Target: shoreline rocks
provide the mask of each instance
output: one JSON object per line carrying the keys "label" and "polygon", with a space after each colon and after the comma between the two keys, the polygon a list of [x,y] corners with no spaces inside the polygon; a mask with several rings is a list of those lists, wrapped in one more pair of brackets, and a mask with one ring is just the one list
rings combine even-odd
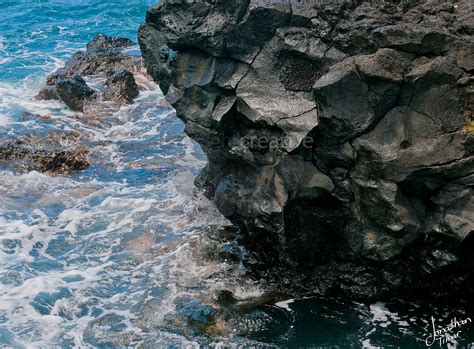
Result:
{"label": "shoreline rocks", "polygon": [[472,46],[473,24],[468,2],[352,1],[319,4],[294,4],[231,0],[191,3],[174,1],[151,7],[139,32],[139,42],[148,72],[160,86],[186,126],[186,133],[201,144],[210,161],[196,182],[216,204],[219,210],[240,229],[234,238],[247,249],[259,276],[278,278],[283,287],[302,293],[348,296],[364,300],[408,292],[438,296],[471,292],[472,259],[467,252],[473,250],[474,222],[473,178],[474,174],[474,134],[468,128],[473,123]]}
{"label": "shoreline rocks", "polygon": [[[51,131],[45,136],[20,136],[13,138],[0,138],[0,164],[4,165],[13,164],[18,171],[35,171],[53,174],[67,174],[85,169],[89,166],[89,162],[88,158],[89,150],[84,146],[79,143],[81,136],[74,132],[57,132]],[[41,116],[24,112],[23,118],[41,118]]]}
{"label": "shoreline rocks", "polygon": [[[140,88],[135,79],[134,73],[143,74],[142,58],[138,56],[130,55],[125,51],[133,46],[133,42],[128,39],[108,36],[100,34],[87,44],[86,50],[75,53],[71,59],[66,62],[65,66],[48,76],[45,86],[39,92],[36,98],[48,100],[61,100],[72,110],[82,114],[66,116],[90,127],[101,128],[108,126],[108,122],[101,120],[102,116],[117,110],[122,105],[132,104],[139,94]],[[48,132],[49,127],[45,127],[43,132],[36,135],[32,133],[10,139],[0,139],[0,163],[7,166],[11,166],[20,171],[29,171],[33,170],[54,174],[66,174],[86,169],[89,165],[89,149],[79,140],[79,136],[64,131]],[[38,115],[24,111],[21,121],[37,120],[41,122],[56,122],[50,115]]]}
{"label": "shoreline rocks", "polygon": [[[128,39],[108,36],[99,33],[92,41],[88,43],[85,51],[77,51],[64,67],[59,69],[48,77],[46,84],[38,93],[37,98],[48,100],[54,99],[61,100],[74,111],[88,113],[100,107],[103,103],[111,102],[118,107],[132,103],[139,93],[139,89],[133,74],[143,71],[141,57],[128,55],[125,50],[133,46],[133,42]],[[100,87],[95,89],[89,86],[84,78],[91,77],[102,82]]]}

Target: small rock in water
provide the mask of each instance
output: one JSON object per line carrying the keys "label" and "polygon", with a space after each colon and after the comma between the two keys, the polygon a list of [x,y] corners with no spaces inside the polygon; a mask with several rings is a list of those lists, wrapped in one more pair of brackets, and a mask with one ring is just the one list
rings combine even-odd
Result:
{"label": "small rock in water", "polygon": [[37,170],[41,172],[67,173],[86,169],[89,165],[88,158],[89,150],[83,146],[79,146],[73,149],[48,152],[41,152],[34,157],[37,159],[38,165]]}
{"label": "small rock in water", "polygon": [[[132,72],[139,72],[143,70],[141,57],[128,55],[123,51],[133,46],[133,42],[128,39],[99,34],[91,41],[87,45],[86,51],[76,52],[66,64],[48,77],[46,84],[38,93],[37,98],[45,100],[61,100],[72,110],[84,113],[83,115],[73,115],[68,117],[85,125],[96,128],[102,128],[109,125],[101,121],[102,112],[119,107],[124,104],[130,104],[139,94],[139,87]],[[21,139],[8,139],[0,143],[0,163],[12,163],[17,169],[29,171],[33,170],[49,173],[68,173],[84,169],[89,166],[88,157],[89,150],[71,138],[60,141],[49,136],[43,137],[28,136]],[[50,115],[40,115],[28,112],[24,112],[21,117],[22,121],[40,120],[49,121],[53,119]]]}
{"label": "small rock in water", "polygon": [[168,314],[167,318],[167,322],[177,324],[181,324],[198,331],[205,331],[209,327],[216,324],[217,318],[219,314],[219,310],[196,299],[189,296],[183,296],[177,298],[175,301],[175,306],[176,312],[173,314]]}
{"label": "small rock in water", "polygon": [[129,346],[131,342],[136,335],[133,331],[128,331],[127,319],[124,316],[110,313],[111,314],[106,314],[90,322],[84,332],[84,340],[95,347],[120,347]]}
{"label": "small rock in water", "polygon": [[21,115],[20,120],[22,121],[41,120],[48,121],[52,120],[52,119],[51,115],[42,115],[29,112],[22,112]]}
{"label": "small rock in water", "polygon": [[[50,132],[48,136],[41,139],[29,138],[20,138],[0,141],[0,163],[9,163],[14,162],[18,169],[30,171],[35,170],[40,172],[59,173],[68,173],[76,171],[83,170],[89,166],[88,156],[89,151],[86,147],[79,145],[65,147],[63,145],[68,139],[67,135],[60,136]],[[69,138],[70,142],[73,139]]]}
{"label": "small rock in water", "polygon": [[137,253],[141,253],[145,252],[149,250],[155,245],[156,241],[156,237],[153,233],[149,232],[140,235],[127,243],[127,250]]}
{"label": "small rock in water", "polygon": [[281,299],[285,297],[280,294],[274,293],[269,293],[261,295],[254,297],[243,299],[236,298],[232,291],[226,290],[222,290],[217,293],[217,299],[218,303],[230,311],[234,312],[238,314],[246,314],[250,313],[257,308],[265,305],[272,304]]}

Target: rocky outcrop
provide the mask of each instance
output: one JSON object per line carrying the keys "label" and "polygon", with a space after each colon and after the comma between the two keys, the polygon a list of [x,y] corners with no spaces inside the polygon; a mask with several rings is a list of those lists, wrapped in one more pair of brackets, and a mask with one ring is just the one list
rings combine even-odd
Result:
{"label": "rocky outcrop", "polygon": [[[20,135],[12,136],[6,135],[0,139],[0,167],[10,169],[16,172],[35,171],[51,174],[67,174],[77,171],[85,170],[89,165],[92,141],[90,135],[80,126],[86,126],[93,129],[102,129],[114,125],[111,117],[122,105],[131,104],[138,95],[140,90],[148,90],[156,85],[150,83],[143,66],[143,61],[131,40],[99,34],[87,44],[86,50],[77,52],[66,64],[48,77],[45,85],[39,92],[36,98],[49,100],[53,99],[63,101],[70,109],[80,113],[57,115],[40,115],[29,112],[23,112],[19,120],[28,124]],[[69,124],[71,120],[78,121]]]}
{"label": "rocky outcrop", "polygon": [[[64,67],[59,69],[48,77],[46,85],[40,90],[37,98],[48,100],[55,99],[62,100],[71,110],[82,112],[89,112],[94,111],[104,102],[112,102],[117,106],[133,103],[133,99],[139,95],[139,88],[132,73],[142,71],[142,58],[127,54],[126,50],[133,46],[133,42],[128,39],[108,36],[100,34],[88,43],[85,51],[77,51]],[[90,87],[84,78],[88,78],[93,80],[95,88]]]}
{"label": "rocky outcrop", "polygon": [[347,1],[341,2],[236,0],[195,2],[165,1],[149,10],[139,33],[139,41],[148,72],[156,80],[186,126],[186,133],[200,143],[207,154],[209,162],[196,182],[215,202],[220,211],[241,229],[236,238],[251,254],[242,262],[263,275],[281,275],[280,281],[301,290],[324,294],[344,293],[365,299],[395,292],[431,289],[430,294],[467,290],[474,261],[471,253],[474,246],[473,186],[474,174],[474,136],[467,125],[472,125],[473,28],[472,5],[469,1]]}

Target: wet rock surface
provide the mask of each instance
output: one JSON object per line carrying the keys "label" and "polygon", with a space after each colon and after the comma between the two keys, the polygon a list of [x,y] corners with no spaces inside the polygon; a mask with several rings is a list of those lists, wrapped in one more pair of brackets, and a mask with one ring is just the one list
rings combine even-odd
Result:
{"label": "wet rock surface", "polygon": [[[133,48],[134,43],[128,39],[99,34],[87,44],[86,50],[77,52],[66,64],[48,77],[46,84],[38,93],[37,98],[47,100],[60,100],[78,114],[64,116],[64,118],[77,121],[83,126],[94,128],[103,128],[111,125],[108,119],[120,106],[132,104],[141,89],[147,89],[141,56],[129,55],[126,51]],[[37,171],[52,174],[65,174],[86,169],[89,165],[89,145],[82,138],[87,136],[73,126],[70,132],[63,128],[54,131],[55,125],[59,126],[61,120],[48,115],[40,115],[24,111],[19,121],[26,122],[39,122],[41,126],[37,131],[26,132],[23,136],[0,139],[0,164],[21,172],[30,171]],[[134,74],[142,80],[143,85],[139,87]]]}
{"label": "wet rock surface", "polygon": [[[133,99],[139,95],[139,89],[133,74],[143,72],[142,57],[127,54],[126,50],[133,47],[133,42],[128,39],[99,34],[92,41],[87,44],[86,50],[75,53],[71,59],[67,61],[64,67],[59,69],[48,77],[46,84],[39,92],[37,98],[46,100],[57,99],[62,101],[73,110],[83,112],[93,111],[105,102],[112,102],[117,106],[133,103]],[[90,87],[84,78],[93,79],[98,86]]]}
{"label": "wet rock surface", "polygon": [[108,77],[105,83],[107,87],[102,97],[106,100],[115,101],[121,104],[128,104],[133,103],[133,99],[139,95],[139,89],[133,75],[130,71],[124,69],[116,72],[112,75]]}
{"label": "wet rock surface", "polygon": [[[20,172],[36,171],[53,174],[65,174],[86,169],[89,165],[89,161],[88,156],[89,152],[88,148],[80,144],[81,135],[74,132],[64,132],[50,131],[47,135],[35,136],[36,135],[0,138],[0,166],[9,166]],[[42,116],[28,113],[23,113],[23,119],[40,118]]]}
{"label": "wet rock surface", "polygon": [[95,91],[90,88],[82,77],[76,74],[70,78],[59,77],[56,81],[56,92],[58,96],[71,110],[78,111],[84,111],[85,103],[90,99],[94,98]]}
{"label": "wet rock surface", "polygon": [[[342,294],[361,299],[370,299],[401,292],[449,296],[472,291],[473,206],[474,136],[469,127],[472,123],[472,36],[473,32],[472,5],[469,1],[353,1],[318,4],[274,3],[250,0],[189,3],[170,1],[151,8],[139,34],[139,41],[148,72],[156,80],[186,126],[186,133],[200,143],[208,155],[209,163],[196,182],[215,202],[221,212],[241,229],[233,237],[248,250],[242,262],[260,276],[277,278],[286,289],[315,294]],[[237,254],[221,250],[222,258],[233,258]]]}
{"label": "wet rock surface", "polygon": [[175,312],[167,315],[166,322],[173,324],[180,324],[198,331],[206,331],[212,326],[216,324],[218,313],[221,311],[214,306],[206,304],[200,300],[185,296],[175,299]]}

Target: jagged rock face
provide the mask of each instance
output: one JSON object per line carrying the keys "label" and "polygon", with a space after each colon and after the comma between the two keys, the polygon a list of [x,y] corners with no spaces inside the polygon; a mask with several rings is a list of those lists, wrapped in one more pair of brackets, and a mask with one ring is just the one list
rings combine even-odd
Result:
{"label": "jagged rock face", "polygon": [[201,144],[210,162],[196,181],[215,201],[221,212],[241,228],[240,240],[251,250],[256,260],[267,265],[291,265],[307,277],[303,280],[311,291],[322,293],[343,292],[363,297],[370,297],[396,290],[437,286],[437,275],[447,271],[460,282],[471,271],[474,234],[474,201],[472,197],[474,172],[474,137],[467,127],[472,121],[474,58],[472,4],[468,1],[359,1],[289,4],[284,1],[220,0],[196,2],[167,1],[150,9],[139,33],[139,41],[149,74],[156,80],[186,125],[186,132]]}

